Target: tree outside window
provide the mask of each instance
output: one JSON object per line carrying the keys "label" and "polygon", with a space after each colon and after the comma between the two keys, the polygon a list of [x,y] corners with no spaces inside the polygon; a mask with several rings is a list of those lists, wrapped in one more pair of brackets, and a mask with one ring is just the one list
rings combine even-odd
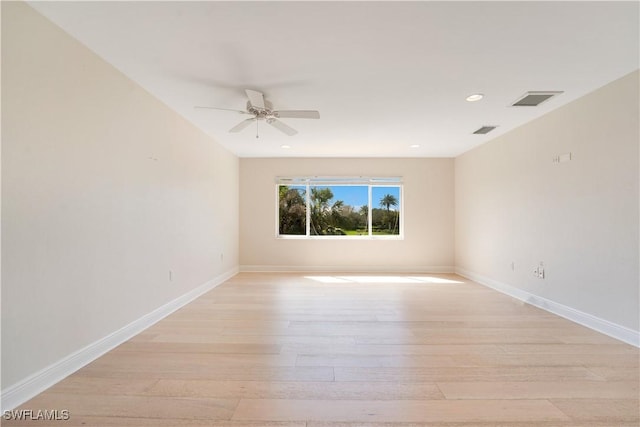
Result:
{"label": "tree outside window", "polygon": [[313,237],[325,236],[364,237],[400,237],[402,221],[401,216],[401,185],[369,185],[357,184],[349,185],[349,180],[336,184],[315,184],[311,182],[306,185],[278,185],[279,216],[278,237],[294,236]]}

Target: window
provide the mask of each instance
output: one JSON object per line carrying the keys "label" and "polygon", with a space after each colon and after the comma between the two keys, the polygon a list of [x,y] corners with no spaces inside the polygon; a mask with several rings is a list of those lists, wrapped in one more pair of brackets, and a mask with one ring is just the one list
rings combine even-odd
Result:
{"label": "window", "polygon": [[335,178],[301,177],[297,178],[277,178],[278,217],[277,237],[320,238],[387,238],[398,239],[403,237],[402,204],[402,183],[400,178]]}
{"label": "window", "polygon": [[306,217],[307,207],[306,194],[307,192],[306,187],[298,186],[291,186],[281,185],[279,188],[279,235],[306,235]]}

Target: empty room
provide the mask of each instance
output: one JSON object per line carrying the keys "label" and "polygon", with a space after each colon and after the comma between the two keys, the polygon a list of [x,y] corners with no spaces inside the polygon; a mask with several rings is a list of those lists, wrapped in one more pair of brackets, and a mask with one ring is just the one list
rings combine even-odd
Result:
{"label": "empty room", "polygon": [[640,426],[640,4],[636,2],[524,2],[143,1],[1,1],[1,419],[2,426],[415,427],[420,426],[611,427]]}

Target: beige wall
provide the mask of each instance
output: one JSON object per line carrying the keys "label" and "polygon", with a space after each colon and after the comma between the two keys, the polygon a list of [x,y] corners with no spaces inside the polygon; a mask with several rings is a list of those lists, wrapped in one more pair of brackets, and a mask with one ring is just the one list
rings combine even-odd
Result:
{"label": "beige wall", "polygon": [[[267,159],[243,158],[240,162],[240,265],[244,270],[325,270],[390,271],[452,271],[453,262],[453,159],[401,159],[289,158]],[[404,240],[293,240],[276,238],[276,202],[275,177],[280,176],[402,176],[404,183]]]}
{"label": "beige wall", "polygon": [[[635,72],[584,97],[461,156],[455,160],[456,267],[468,273],[483,276],[637,331],[639,318],[639,143],[638,72]],[[547,277],[542,281],[531,273],[540,261],[544,262]],[[551,162],[556,155],[572,152],[573,160],[563,163]]]}
{"label": "beige wall", "polygon": [[216,277],[238,267],[238,159],[22,2],[2,2],[2,388],[8,387]]}

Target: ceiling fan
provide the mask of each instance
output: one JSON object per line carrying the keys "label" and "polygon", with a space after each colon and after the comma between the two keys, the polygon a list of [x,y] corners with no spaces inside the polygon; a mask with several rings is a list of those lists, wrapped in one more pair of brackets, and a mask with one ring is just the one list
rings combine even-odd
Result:
{"label": "ceiling fan", "polygon": [[[248,89],[245,92],[248,98],[246,106],[246,111],[214,107],[196,106],[196,108],[212,109],[230,111],[253,116],[244,120],[229,130],[229,132],[236,133],[244,129],[254,122],[264,121],[287,135],[292,136],[299,132],[277,119],[284,118],[294,118],[319,119],[320,115],[318,111],[312,110],[274,110],[272,104],[268,101],[264,99],[264,95],[260,92]],[[255,138],[259,138],[258,133]]]}

